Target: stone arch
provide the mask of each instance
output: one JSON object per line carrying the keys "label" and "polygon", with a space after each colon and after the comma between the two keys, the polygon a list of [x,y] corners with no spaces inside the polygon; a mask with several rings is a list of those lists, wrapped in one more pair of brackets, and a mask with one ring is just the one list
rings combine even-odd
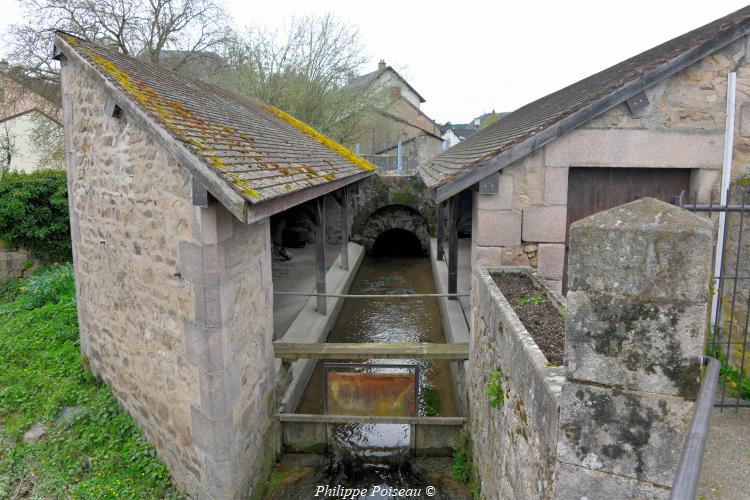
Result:
{"label": "stone arch", "polygon": [[394,204],[385,206],[376,210],[369,215],[362,231],[361,238],[367,252],[372,253],[376,240],[381,234],[391,230],[398,229],[407,231],[413,234],[419,241],[424,254],[429,254],[430,228],[427,219],[417,210],[405,205]]}

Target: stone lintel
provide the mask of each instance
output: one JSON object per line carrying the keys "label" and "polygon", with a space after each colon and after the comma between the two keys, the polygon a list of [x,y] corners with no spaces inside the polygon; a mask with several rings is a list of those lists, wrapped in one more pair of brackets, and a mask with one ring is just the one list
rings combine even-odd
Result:
{"label": "stone lintel", "polygon": [[715,131],[696,131],[621,129],[595,129],[579,128],[548,144],[545,149],[545,161],[547,167],[581,167],[585,166],[598,167],[650,168],[709,168],[720,169],[723,161],[723,130]]}

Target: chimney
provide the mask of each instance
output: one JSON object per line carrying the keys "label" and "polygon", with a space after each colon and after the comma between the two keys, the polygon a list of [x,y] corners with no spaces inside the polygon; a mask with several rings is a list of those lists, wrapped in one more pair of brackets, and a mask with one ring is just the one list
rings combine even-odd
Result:
{"label": "chimney", "polygon": [[386,67],[386,64],[384,59],[381,59],[379,63],[378,64],[378,71],[384,71]]}

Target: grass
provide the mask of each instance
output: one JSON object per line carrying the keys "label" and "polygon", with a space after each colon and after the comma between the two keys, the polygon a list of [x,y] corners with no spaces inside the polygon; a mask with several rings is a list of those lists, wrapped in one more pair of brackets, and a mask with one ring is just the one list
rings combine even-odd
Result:
{"label": "grass", "polygon": [[[0,285],[0,498],[69,498],[73,499],[140,498],[182,498],[172,485],[168,470],[156,457],[153,447],[146,441],[130,416],[123,412],[107,387],[97,381],[86,371],[80,354],[72,269],[68,264],[37,273],[30,279]],[[46,436],[35,442],[24,443],[22,434],[39,421],[47,426]],[[65,406],[75,408],[70,418],[54,423]]]}

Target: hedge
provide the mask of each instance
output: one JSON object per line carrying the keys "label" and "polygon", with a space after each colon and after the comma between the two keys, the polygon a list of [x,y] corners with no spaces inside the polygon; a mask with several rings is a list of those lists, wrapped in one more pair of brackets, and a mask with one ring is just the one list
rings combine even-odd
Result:
{"label": "hedge", "polygon": [[43,169],[31,173],[17,172],[6,172],[0,176],[0,239],[10,247],[22,247],[28,249],[32,256],[47,262],[63,262],[71,259],[71,248],[66,175],[64,170]]}

